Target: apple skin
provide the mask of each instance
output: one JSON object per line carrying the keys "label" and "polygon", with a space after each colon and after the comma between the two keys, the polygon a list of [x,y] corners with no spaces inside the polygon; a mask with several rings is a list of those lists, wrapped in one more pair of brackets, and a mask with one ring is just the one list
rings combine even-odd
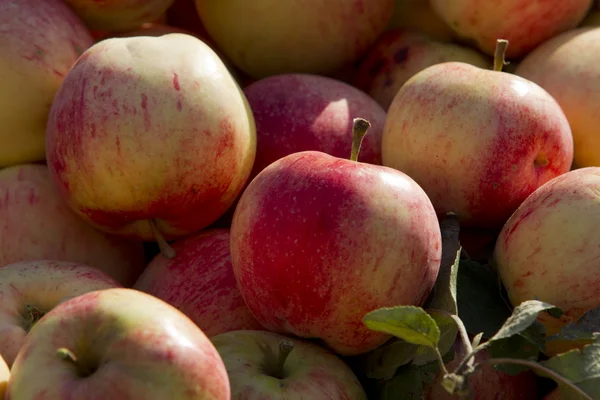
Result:
{"label": "apple skin", "polygon": [[248,186],[241,197],[234,214],[231,229],[231,253],[234,272],[243,297],[251,312],[267,330],[279,333],[289,333],[300,337],[321,339],[330,349],[341,355],[356,355],[367,352],[383,344],[391,336],[369,330],[362,322],[363,315],[377,308],[398,305],[422,305],[431,290],[439,270],[441,251],[441,236],[439,224],[431,203],[421,188],[409,176],[389,168],[337,158],[321,152],[307,151],[288,155],[265,168]]}
{"label": "apple skin", "polygon": [[430,0],[431,7],[454,31],[456,36],[468,41],[488,55],[494,55],[497,39],[505,39],[510,42],[506,54],[507,58],[517,59],[525,55],[539,45],[559,34],[574,28],[583,20],[592,4],[592,0],[533,1],[525,0],[505,0],[501,2],[494,2],[475,0]]}
{"label": "apple skin", "polygon": [[414,75],[397,93],[389,109],[382,140],[383,165],[400,170],[413,178],[427,193],[439,215],[454,211],[459,215],[461,225],[467,228],[500,229],[520,203],[540,185],[570,169],[573,156],[573,140],[568,122],[560,107],[550,95],[536,84],[514,75],[502,72],[484,69],[460,62],[446,62],[429,67]]}
{"label": "apple skin", "polygon": [[149,220],[155,220],[157,228],[168,241],[200,230],[217,220],[233,203],[243,188],[252,168],[256,147],[256,134],[253,116],[243,92],[214,51],[196,37],[182,34],[170,34],[159,37],[139,37],[107,39],[96,44],[84,53],[69,73],[58,92],[51,110],[47,132],[47,160],[54,179],[64,199],[84,220],[107,232],[153,241],[154,237]]}
{"label": "apple skin", "polygon": [[69,262],[49,260],[40,260],[9,264],[0,268],[0,297],[2,301],[0,305],[0,354],[10,367],[13,363],[28,334],[31,319],[25,307],[29,305],[37,308],[44,314],[66,299],[97,290],[120,287],[120,284],[98,269],[82,264]]}
{"label": "apple skin", "polygon": [[0,399],[5,399],[5,395],[8,382],[10,374],[10,371],[8,366],[2,357],[0,357]]}
{"label": "apple skin", "polygon": [[[556,319],[545,313],[540,314],[539,320],[546,326],[547,335],[553,335],[568,322],[574,322],[586,312],[600,306],[600,268],[592,261],[600,258],[600,239],[597,234],[597,228],[600,223],[600,216],[597,211],[600,188],[600,167],[588,167],[571,171],[552,180],[539,188],[521,204],[504,226],[498,238],[494,252],[494,263],[511,302],[515,306],[526,300],[540,300],[558,306],[565,312],[561,319]],[[555,343],[545,351],[549,355],[579,347],[581,342]]]}
{"label": "apple skin", "polygon": [[16,262],[48,259],[74,262],[96,267],[126,286],[132,285],[146,266],[142,242],[115,237],[97,230],[73,213],[60,196],[52,180],[47,166],[38,164],[24,164],[0,170],[0,267]]}
{"label": "apple skin", "polygon": [[357,60],[384,30],[393,10],[393,0],[358,0],[350,2],[343,0],[256,0],[252,1],[240,0],[196,0],[197,10],[205,29],[226,55],[240,69],[251,77],[258,79],[284,73],[308,73],[322,75],[328,75]]}
{"label": "apple skin", "polygon": [[[230,400],[229,382],[223,361],[210,341],[192,321],[172,306],[150,295],[129,288],[114,288],[91,292],[66,301],[44,316],[32,329],[14,363],[8,385],[7,400],[60,399],[94,400],[99,399],[127,400],[131,399]],[[68,361],[60,358],[56,353],[59,348],[67,348],[77,357],[80,364],[94,371],[90,374],[84,374]],[[33,375],[39,378],[34,381],[30,380]]]}
{"label": "apple skin", "polygon": [[433,11],[429,0],[394,0],[394,10],[390,21],[388,24],[388,30],[403,29],[408,29],[424,33],[429,37],[437,41],[450,42],[454,40],[454,31]]}
{"label": "apple skin", "polygon": [[433,40],[424,34],[416,31],[404,29],[395,29],[382,35],[370,49],[359,66],[354,82],[355,86],[369,94],[387,111],[395,95],[404,83],[417,73],[430,66],[444,62],[458,61],[484,68],[490,68],[494,62],[490,58],[473,49],[453,43],[447,43]]}
{"label": "apple skin", "polygon": [[263,328],[250,313],[239,291],[231,263],[230,250],[230,229],[207,229],[176,241],[171,244],[177,255],[175,259],[171,260],[159,254],[150,262],[133,288],[150,294],[174,306],[195,322],[208,337],[230,331],[246,329],[259,330]]}
{"label": "apple skin", "polygon": [[[525,371],[513,376],[495,369],[493,365],[489,364],[481,364],[473,375],[468,377],[468,384],[471,388],[473,396],[468,398],[472,400],[530,400],[538,398],[537,390],[536,375],[531,371]],[[459,395],[451,395],[445,390],[441,384],[442,375],[438,375],[436,381],[427,388],[425,400],[447,400],[460,399]],[[454,359],[446,363],[446,368],[450,371],[454,371],[458,366],[461,360],[467,355],[459,341],[455,342],[455,355]],[[490,358],[489,352],[485,349],[478,352],[475,356],[475,363],[480,363]]]}
{"label": "apple skin", "polygon": [[257,81],[248,86],[244,90],[255,119],[257,135],[257,153],[251,175],[251,179],[273,162],[289,154],[309,150],[320,151],[337,157],[346,158],[350,156],[353,120],[357,116],[369,121],[371,126],[361,145],[359,161],[374,164],[381,164],[381,139],[386,113],[374,100],[365,93],[343,82],[329,77],[307,74],[282,74]]}
{"label": "apple skin", "polygon": [[[366,400],[367,396],[358,379],[347,365],[333,353],[317,345],[300,339],[292,338],[271,332],[263,331],[241,330],[221,334],[211,338],[226,366],[231,386],[232,400],[258,400],[269,399],[273,400],[294,399],[327,400],[333,399],[356,400]],[[266,364],[275,363],[279,354],[279,345],[284,340],[293,343],[293,349],[285,361],[283,371],[285,377],[281,379],[271,375],[263,368]]]}
{"label": "apple skin", "polygon": [[0,42],[0,75],[2,79],[0,83],[0,140],[0,168],[12,165],[45,160],[45,129],[51,102],[65,75],[83,51],[94,43],[93,39],[82,21],[60,0],[1,0],[0,5],[0,13],[2,21],[2,31]]}
{"label": "apple skin", "polygon": [[64,0],[90,29],[98,31],[124,31],[137,28],[144,23],[154,21],[158,19],[166,12],[168,8],[173,2],[173,0],[106,0],[102,1],[92,0]]}
{"label": "apple skin", "polygon": [[600,136],[597,129],[597,122],[600,115],[600,71],[597,67],[600,62],[600,29],[593,27],[575,29],[557,36],[542,44],[523,59],[515,71],[516,74],[537,83],[552,95],[560,105],[569,121],[574,139],[574,168],[600,165]]}

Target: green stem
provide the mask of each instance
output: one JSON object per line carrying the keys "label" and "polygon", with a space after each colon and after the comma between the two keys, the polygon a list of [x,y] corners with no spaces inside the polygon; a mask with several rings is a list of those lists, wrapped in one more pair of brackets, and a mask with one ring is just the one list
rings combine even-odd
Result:
{"label": "green stem", "polygon": [[279,345],[279,353],[277,362],[274,374],[278,379],[285,379],[284,369],[285,363],[294,347],[293,341],[288,340],[282,340]]}
{"label": "green stem", "polygon": [[[452,319],[454,320],[457,325],[459,334],[460,334],[462,344],[466,350],[467,354],[473,354],[474,356],[474,351],[465,326],[463,322],[458,315],[451,315]],[[472,361],[467,361],[467,366],[472,366]]]}
{"label": "green stem", "polygon": [[362,141],[367,132],[371,125],[368,121],[362,118],[354,118],[353,123],[353,130],[352,128],[353,136],[351,154],[350,161],[357,161]]}
{"label": "green stem", "polygon": [[525,366],[535,369],[542,372],[546,374],[556,381],[562,383],[575,391],[586,400],[595,400],[580,388],[566,378],[552,370],[538,363],[532,361],[519,359],[501,358],[491,358],[481,362],[494,365],[503,364],[513,364]]}
{"label": "green stem", "polygon": [[91,375],[94,372],[81,363],[79,361],[75,354],[70,350],[66,348],[59,348],[56,353],[58,357],[74,366],[81,376],[86,377]]}
{"label": "green stem", "polygon": [[149,222],[152,231],[155,239],[159,247],[160,251],[162,255],[169,259],[174,259],[176,256],[176,252],[168,243],[158,229],[156,225],[156,221],[154,219],[150,219]]}
{"label": "green stem", "polygon": [[496,43],[495,53],[494,58],[494,71],[502,71],[503,66],[509,64],[505,60],[505,53],[509,43],[508,40],[502,39],[498,39]]}

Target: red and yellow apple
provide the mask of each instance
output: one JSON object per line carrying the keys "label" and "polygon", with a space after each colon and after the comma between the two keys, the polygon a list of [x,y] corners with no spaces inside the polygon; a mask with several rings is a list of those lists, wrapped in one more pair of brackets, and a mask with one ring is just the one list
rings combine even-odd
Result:
{"label": "red and yellow apple", "polygon": [[47,260],[14,263],[0,268],[0,336],[0,356],[11,366],[32,327],[48,312],[65,300],[92,291],[120,287],[120,284],[98,269],[76,263]]}
{"label": "red and yellow apple", "polygon": [[230,234],[228,229],[207,229],[176,241],[171,244],[177,255],[175,259],[171,260],[159,254],[150,262],[133,288],[147,293],[167,302],[181,311],[196,323],[208,337],[231,331],[245,329],[258,329],[262,328],[249,311],[238,289],[231,262],[230,249]]}
{"label": "red and yellow apple", "polygon": [[223,63],[210,47],[195,37],[183,34],[169,34],[159,37],[112,38],[99,42],[85,52],[64,80],[51,109],[47,131],[47,158],[49,167],[61,194],[73,210],[92,225],[108,232],[150,241],[156,237],[158,232],[168,240],[187,235],[204,228],[219,218],[234,201],[246,183],[254,161],[256,141],[254,120],[245,96]]}
{"label": "red and yellow apple", "polygon": [[83,51],[93,44],[93,39],[82,21],[60,0],[0,0],[0,168],[17,164],[45,160],[45,131],[48,115],[53,98],[66,74]]}

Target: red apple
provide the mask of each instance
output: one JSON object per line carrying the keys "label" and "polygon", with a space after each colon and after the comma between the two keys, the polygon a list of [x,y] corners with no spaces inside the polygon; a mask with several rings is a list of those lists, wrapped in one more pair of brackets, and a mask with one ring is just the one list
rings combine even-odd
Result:
{"label": "red apple", "polygon": [[237,286],[231,263],[230,250],[230,234],[228,229],[212,229],[205,230],[176,241],[171,244],[178,256],[171,260],[159,254],[151,261],[133,288],[145,292],[163,300],[180,310],[197,324],[208,337],[234,330],[262,328],[247,308]]}
{"label": "red apple", "polygon": [[8,386],[7,400],[60,399],[94,400],[99,399],[124,400],[134,399],[155,400],[173,399],[188,400],[206,399],[217,400],[230,400],[229,380],[223,362],[214,346],[199,328],[186,316],[168,304],[143,292],[122,288],[115,288],[91,292],[66,301],[44,316],[31,330],[12,368]]}
{"label": "red apple", "polygon": [[388,335],[369,330],[362,322],[363,315],[377,308],[402,304],[421,305],[428,295],[438,274],[441,252],[441,236],[439,224],[431,203],[424,192],[410,177],[393,169],[336,157],[321,152],[305,151],[283,157],[264,169],[248,186],[241,197],[234,214],[231,230],[231,249],[233,268],[243,297],[250,310],[264,327],[273,332],[293,334],[300,337],[321,339],[329,348],[342,355],[355,355],[370,351],[389,339]]}
{"label": "red apple", "polygon": [[168,8],[173,2],[173,0],[104,0],[100,1],[96,0],[64,0],[76,12],[90,29],[100,31],[123,31],[137,28],[147,22],[152,22],[162,17]]}
{"label": "red apple", "polygon": [[0,168],[12,165],[45,160],[45,130],[49,111],[53,98],[65,75],[83,51],[93,44],[93,39],[82,21],[60,0],[0,0],[0,127]]}
{"label": "red apple", "polygon": [[395,95],[402,85],[418,72],[430,66],[444,62],[453,61],[463,62],[483,68],[492,66],[492,60],[473,49],[453,43],[446,43],[434,40],[422,33],[416,31],[403,29],[397,29],[384,33],[371,48],[361,63],[354,81],[355,86],[369,94],[387,111]]}
{"label": "red apple", "polygon": [[359,381],[350,368],[338,357],[320,346],[300,339],[294,339],[271,332],[246,330],[228,332],[210,338],[223,360],[230,380],[232,400],[256,399],[273,400],[295,399],[318,400],[342,399],[347,400],[366,400],[367,396]]}
{"label": "red apple", "polygon": [[251,174],[252,178],[273,162],[287,155],[301,151],[312,150],[323,152],[337,157],[346,158],[350,156],[353,119],[357,114],[371,122],[369,133],[363,140],[359,160],[366,163],[381,164],[381,137],[386,116],[385,112],[371,97],[346,83],[328,77],[306,74],[282,74],[257,81],[243,89],[255,118],[257,137],[257,151],[253,169]]}
{"label": "red apple", "polygon": [[139,276],[146,265],[142,243],[113,236],[97,230],[73,213],[60,196],[52,180],[47,166],[36,164],[25,164],[0,170],[0,267],[15,262],[46,259],[76,262],[98,268],[126,286],[132,285]]}
{"label": "red apple", "polygon": [[456,35],[471,42],[481,50],[489,55],[493,55],[497,39],[504,38],[512,44],[507,50],[507,57],[517,59],[527,54],[536,47],[552,37],[576,27],[583,20],[591,6],[592,0],[533,1],[527,0],[504,0],[500,2],[475,0],[430,0],[431,6],[436,13],[453,29]]}
{"label": "red apple", "polygon": [[98,269],[76,263],[47,260],[15,263],[0,268],[0,312],[0,355],[10,367],[13,363],[30,330],[44,314],[48,312],[65,300],[91,291],[119,287],[120,284]]}
{"label": "red apple", "polygon": [[[586,312],[600,306],[600,269],[597,262],[600,257],[600,238],[597,234],[600,218],[598,211],[598,196],[600,192],[600,167],[589,167],[571,171],[550,181],[538,189],[524,201],[503,227],[497,240],[494,255],[495,265],[512,304],[517,305],[526,300],[537,300],[544,301],[562,308],[565,313],[559,321],[544,313],[539,318],[546,326],[548,335],[553,335],[566,323],[575,322]],[[579,347],[578,342],[564,343],[557,342],[546,348],[547,355]]]}
{"label": "red apple", "polygon": [[[472,395],[469,399],[474,400],[533,400],[538,398],[537,392],[536,375],[531,371],[525,371],[515,375],[510,375],[496,369],[493,365],[482,363],[486,360],[491,358],[488,350],[482,350],[477,353],[475,357],[475,363],[479,364],[474,374],[469,376],[467,379]],[[452,395],[447,392],[441,384],[442,375],[438,375],[436,381],[426,389],[426,400],[443,400],[462,399],[457,395]],[[445,364],[448,371],[454,371],[467,354],[458,340],[454,345],[455,354],[454,359]]]}
{"label": "red apple", "polygon": [[62,196],[79,215],[94,226],[111,233],[151,240],[160,234],[169,239],[185,236],[209,225],[228,209],[243,188],[252,168],[256,144],[254,120],[244,94],[215,52],[197,38],[182,34],[170,34],[158,37],[137,37],[108,39],[95,44],[78,61],[65,79],[52,105],[47,132],[47,154],[48,164]]}
{"label": "red apple", "polygon": [[446,62],[426,68],[407,81],[397,93],[389,109],[382,141],[383,164],[401,171],[413,178],[426,192],[440,216],[448,212],[457,212],[464,227],[499,230],[521,202],[537,188],[554,177],[569,171],[573,158],[573,139],[567,119],[557,102],[543,89],[531,81],[500,71],[502,63],[492,71],[461,62]]}
{"label": "red apple", "polygon": [[332,73],[360,58],[367,49],[385,28],[391,16],[394,0],[357,0],[350,2],[346,0],[252,0],[196,0],[197,10],[205,29],[226,55],[239,68],[250,76],[257,79],[283,73],[309,73],[325,75]]}

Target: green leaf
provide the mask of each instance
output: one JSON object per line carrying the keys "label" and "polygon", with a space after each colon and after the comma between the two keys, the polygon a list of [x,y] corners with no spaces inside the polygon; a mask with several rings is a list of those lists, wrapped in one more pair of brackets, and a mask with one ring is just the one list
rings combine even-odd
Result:
{"label": "green leaf", "polygon": [[[521,335],[515,335],[507,338],[494,341],[489,345],[488,350],[490,358],[502,358],[523,359],[533,361],[537,361],[540,353],[538,346],[531,343]],[[530,368],[527,367],[513,364],[499,364],[494,366],[494,368],[510,375],[516,375]]]}
{"label": "green leaf", "polygon": [[515,307],[512,314],[498,331],[488,342],[507,338],[520,333],[524,331],[536,321],[539,313],[543,311],[547,311],[551,310],[555,313],[559,309],[554,305],[536,300],[528,300]]}
{"label": "green leaf", "polygon": [[455,250],[459,242],[456,239],[456,243],[448,243],[442,251],[456,251],[453,255],[450,262],[446,261],[450,258],[443,254],[441,263],[439,273],[432,291],[432,296],[428,303],[427,308],[441,310],[455,315],[458,313],[457,298],[457,277],[460,260],[461,250],[460,246],[457,251]]}
{"label": "green leaf", "polygon": [[[441,355],[444,356],[453,346],[458,333],[458,327],[454,319],[448,314],[444,312],[436,310],[426,310],[435,321],[440,331],[440,337],[437,346]],[[437,352],[433,349],[428,347],[420,346],[417,351],[417,354],[412,364],[418,365],[422,365],[438,360]]]}
{"label": "green leaf", "polygon": [[397,338],[393,338],[391,341],[370,352],[366,356],[366,370],[365,374],[368,378],[375,379],[382,379],[387,380],[392,378],[395,374],[398,368],[411,362],[416,356],[420,347]]}
{"label": "green leaf", "polygon": [[536,320],[529,327],[519,334],[522,337],[537,348],[541,352],[545,352],[546,334],[546,329],[543,324]]}
{"label": "green leaf", "polygon": [[[586,346],[581,350],[572,350],[568,352],[557,355],[541,363],[546,367],[563,376],[582,389],[590,396],[595,399],[600,399],[600,344],[592,344]],[[580,398],[574,391],[565,385],[561,385],[561,395],[566,395],[560,399]]]}
{"label": "green leaf", "polygon": [[363,319],[363,323],[370,329],[376,331],[390,334],[413,344],[422,345],[433,348],[437,347],[440,336],[440,331],[434,319],[424,310],[420,307],[410,306],[395,306],[397,307],[382,308],[372,311],[366,314]]}
{"label": "green leaf", "polygon": [[390,380],[384,382],[378,399],[385,400],[417,400],[424,399],[423,386],[421,374],[420,370],[416,367],[412,366],[408,366],[400,369],[396,375]]}
{"label": "green leaf", "polygon": [[485,339],[492,337],[500,328],[511,313],[511,309],[502,296],[498,276],[490,266],[467,260],[461,260],[457,274],[457,292],[458,314],[470,334],[476,335],[482,332]]}

